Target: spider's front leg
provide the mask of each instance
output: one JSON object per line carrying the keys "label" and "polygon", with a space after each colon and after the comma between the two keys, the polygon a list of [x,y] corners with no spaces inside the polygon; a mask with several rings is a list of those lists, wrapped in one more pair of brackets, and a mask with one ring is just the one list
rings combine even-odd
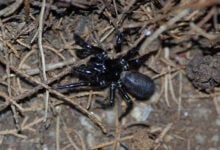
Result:
{"label": "spider's front leg", "polygon": [[134,29],[131,28],[126,28],[128,29],[124,29],[121,33],[118,28],[117,30],[116,28],[117,35],[115,49],[116,53],[121,52],[121,47],[124,40],[125,39],[124,36],[130,32],[130,31]]}
{"label": "spider's front leg", "polygon": [[119,31],[118,32],[118,33],[116,41],[115,49],[116,53],[121,52],[121,46],[123,41],[124,35],[124,33]]}
{"label": "spider's front leg", "polygon": [[143,65],[144,62],[148,59],[149,59],[150,56],[156,54],[156,51],[152,51],[148,53],[135,59],[129,60],[128,63],[131,69],[132,68],[136,68],[134,69],[141,67],[139,66]]}
{"label": "spider's front leg", "polygon": [[109,100],[106,102],[104,102],[100,100],[96,100],[96,104],[97,102],[100,106],[101,104],[101,107],[104,109],[110,107],[114,105],[115,93],[116,86],[113,82],[110,86],[109,93]]}
{"label": "spider's front leg", "polygon": [[97,73],[90,65],[90,67],[85,65],[82,65],[78,67],[73,67],[73,73],[77,74],[79,77],[87,79],[88,80],[83,82],[73,83],[67,84],[55,87],[52,88],[56,90],[57,90],[69,88],[73,88],[85,86],[91,86],[96,87],[94,86],[99,86],[99,82],[98,84],[95,80],[91,80],[96,77]]}
{"label": "spider's front leg", "polygon": [[122,58],[123,59],[127,61],[128,60],[132,58],[138,54],[138,50],[139,50],[143,42],[145,41],[146,37],[144,38],[134,47],[129,50],[128,51]]}
{"label": "spider's front leg", "polygon": [[90,86],[94,84],[91,82],[79,82],[77,83],[72,83],[59,86],[53,87],[52,88],[52,89],[57,90],[71,88],[73,88],[85,86]]}
{"label": "spider's front leg", "polygon": [[103,49],[100,48],[89,44],[84,41],[78,34],[74,34],[74,38],[77,44],[78,44],[84,49],[77,49],[76,52],[77,57],[82,58],[80,59],[84,58],[88,57],[88,56],[100,53],[105,53]]}

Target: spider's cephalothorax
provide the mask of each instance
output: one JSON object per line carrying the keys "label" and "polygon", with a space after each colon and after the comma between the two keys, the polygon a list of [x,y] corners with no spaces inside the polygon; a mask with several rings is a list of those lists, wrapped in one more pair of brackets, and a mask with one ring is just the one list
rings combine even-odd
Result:
{"label": "spider's cephalothorax", "polygon": [[[105,88],[110,87],[109,99],[106,103],[99,100],[95,100],[99,104],[104,108],[114,105],[115,93],[116,88],[125,101],[127,105],[125,112],[121,115],[119,119],[120,119],[124,116],[131,110],[132,106],[132,102],[130,98],[127,93],[129,93],[136,98],[140,100],[143,99],[148,99],[154,92],[155,86],[153,80],[147,76],[136,71],[132,71],[129,69],[133,68],[138,69],[142,64],[149,56],[151,54],[146,54],[137,58],[133,58],[138,54],[137,49],[140,47],[138,46],[128,51],[124,56],[120,56],[114,59],[110,59],[107,54],[104,50],[98,47],[91,45],[87,43],[78,35],[74,33],[74,38],[77,44],[79,44],[83,49],[77,49],[76,52],[77,57],[82,58],[80,59],[92,56],[86,65],[82,65],[78,67],[73,67],[73,73],[78,75],[83,82],[76,83],[60,86],[53,88],[56,89],[73,88],[83,86],[87,86],[99,88]],[[121,37],[122,39],[122,34],[119,34],[116,41],[116,52],[120,51],[122,42]]]}

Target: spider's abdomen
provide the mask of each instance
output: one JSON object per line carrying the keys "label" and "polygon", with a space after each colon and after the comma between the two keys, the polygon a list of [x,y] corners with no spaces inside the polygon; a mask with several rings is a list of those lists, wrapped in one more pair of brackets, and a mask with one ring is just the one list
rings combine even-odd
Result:
{"label": "spider's abdomen", "polygon": [[146,99],[150,98],[153,94],[155,89],[155,85],[152,79],[145,75],[138,72],[135,72],[125,71],[121,73],[121,80],[127,91],[128,92],[135,97],[140,100],[145,99]]}

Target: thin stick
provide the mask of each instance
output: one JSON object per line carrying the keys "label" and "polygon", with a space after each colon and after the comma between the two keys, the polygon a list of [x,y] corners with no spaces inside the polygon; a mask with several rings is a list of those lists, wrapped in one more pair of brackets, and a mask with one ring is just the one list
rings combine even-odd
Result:
{"label": "thin stick", "polygon": [[[114,144],[115,141],[109,141],[111,142],[106,142],[95,146],[90,149],[95,150],[97,149],[106,147]],[[131,140],[133,137],[133,135],[129,136],[128,136],[118,139],[119,142],[122,142],[127,140]]]}
{"label": "thin stick", "polygon": [[[169,77],[170,73],[169,73],[167,74],[166,74],[164,78],[164,82],[165,86],[164,87],[165,89],[164,90],[165,94],[164,92],[165,96],[164,94],[165,100],[166,102],[168,107],[170,107],[169,96],[168,95],[169,89],[168,91],[169,85]],[[163,49],[165,50],[165,58],[168,59],[169,59],[169,49],[167,48]],[[167,69],[169,71],[170,71],[170,67],[168,64]]]}
{"label": "thin stick", "polygon": [[[100,120],[95,116],[83,107],[66,96],[60,93],[55,90],[51,89],[47,84],[51,83],[55,80],[53,78],[52,81],[48,81],[44,83],[41,82],[23,72],[19,70],[15,67],[13,65],[9,65],[9,68],[13,71],[19,75],[24,77],[25,78],[29,81],[34,83],[38,85],[34,91],[33,90],[27,91],[29,92],[33,92],[30,94],[33,94],[40,90],[44,88],[48,90],[50,93],[55,95],[65,102],[73,106],[77,109],[82,113],[85,115],[98,126],[100,127],[103,133],[106,133],[107,131],[106,129]],[[30,95],[28,92],[26,96],[25,92],[21,97],[16,97],[13,99],[21,99],[25,98],[25,97]],[[1,58],[0,57],[0,62],[5,65],[7,63]]]}
{"label": "thin stick", "polygon": [[8,96],[7,95],[6,93],[2,92],[0,92],[0,97],[4,98],[10,105],[11,103],[13,107],[14,106],[18,109],[20,113],[24,112],[24,110],[20,105],[15,102],[15,100],[12,100],[14,99]]}
{"label": "thin stick", "polygon": [[[46,67],[46,71],[49,71],[54,70],[60,68],[64,68],[62,67],[67,66],[72,64],[77,61],[75,60],[77,59],[72,58],[70,59],[68,59],[64,61],[56,63],[47,64]],[[34,75],[39,74],[40,70],[38,68],[34,68],[32,69],[28,69],[23,72],[27,73],[29,75]]]}
{"label": "thin stick", "polygon": [[168,131],[170,130],[173,125],[173,123],[169,123],[163,130],[160,134],[159,136],[155,141],[155,143],[162,143],[160,142],[164,140],[163,139]]}
{"label": "thin stick", "polygon": [[0,18],[1,16],[6,17],[13,14],[22,4],[23,2],[23,0],[16,0],[14,3],[5,8],[0,11]]}
{"label": "thin stick", "polygon": [[56,107],[58,114],[56,118],[56,150],[60,150],[60,117],[61,109],[63,109],[59,106],[57,107]]}
{"label": "thin stick", "polygon": [[141,52],[145,51],[150,44],[152,42],[162,33],[165,31],[175,23],[185,16],[189,14],[191,13],[189,12],[193,11],[189,8],[185,9],[176,16],[171,19],[165,24],[159,27],[160,28],[156,30],[150,37],[145,40],[140,49],[140,51],[143,51]]}
{"label": "thin stick", "polygon": [[220,104],[218,103],[217,96],[213,96],[213,100],[216,110],[217,113],[220,117]]}
{"label": "thin stick", "polygon": [[[70,143],[70,144],[74,150],[80,150],[80,149],[77,145],[73,140],[70,135],[68,131],[67,126],[64,120],[62,118],[63,129]],[[80,137],[79,139],[81,142],[82,144],[83,141]],[[84,150],[87,150],[85,149],[81,148]],[[77,134],[78,136],[80,135],[78,134]],[[75,130],[74,132],[76,133]],[[83,145],[82,147],[84,147]]]}
{"label": "thin stick", "polygon": [[[43,81],[47,81],[46,71],[45,62],[45,57],[43,48],[42,43],[42,35],[44,20],[45,5],[46,1],[44,0],[42,0],[42,4],[39,20],[38,36],[38,43],[39,49],[41,60],[42,69]],[[47,117],[48,111],[49,95],[49,94],[48,90],[46,90],[45,95],[45,120],[44,120],[45,122]]]}
{"label": "thin stick", "polygon": [[183,83],[182,85],[183,80],[182,77],[183,79],[182,72],[179,72],[179,92],[178,105],[178,118],[180,118],[180,114],[182,106],[182,97]]}
{"label": "thin stick", "polygon": [[[19,95],[14,98],[13,98],[17,103],[24,99],[24,98],[29,97],[36,93],[40,90],[44,88],[40,85],[39,85],[37,86],[32,89],[22,93],[22,94]],[[44,83],[49,84],[50,84],[60,79],[71,72],[72,68],[73,67],[68,67],[59,74],[55,77],[51,79]],[[22,74],[24,73],[22,72],[15,67],[11,65],[10,68],[12,71],[16,72],[20,72]],[[6,65],[6,61],[2,58],[0,58],[0,63],[3,63],[1,64]],[[9,105],[10,104],[7,104],[3,107],[2,107],[0,111],[2,111],[6,109]],[[79,64],[83,62],[81,60]]]}
{"label": "thin stick", "polygon": [[[17,131],[21,131],[21,127],[20,127],[18,115],[14,104],[16,104],[12,98],[11,100],[12,94],[11,85],[10,70],[9,66],[11,62],[9,51],[6,50],[8,49],[4,49],[4,51],[6,59],[6,69],[7,79],[7,83],[8,87],[7,85],[8,95],[10,96],[5,95],[7,94],[2,93],[2,96],[12,104],[13,105],[10,105],[13,115],[13,116],[15,123],[15,124]],[[4,30],[4,24],[3,26],[1,22],[1,28],[3,32]],[[3,39],[5,36],[4,31],[3,33]],[[18,105],[15,106],[20,108],[22,107],[18,107],[20,106]],[[4,44],[6,45],[8,44],[5,44],[5,41]],[[22,110],[20,109],[19,109],[20,111]]]}

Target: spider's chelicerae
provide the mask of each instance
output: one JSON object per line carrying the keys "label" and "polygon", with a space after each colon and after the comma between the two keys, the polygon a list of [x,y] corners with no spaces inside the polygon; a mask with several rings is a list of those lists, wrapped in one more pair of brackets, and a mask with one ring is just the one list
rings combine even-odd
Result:
{"label": "spider's chelicerae", "polygon": [[[107,53],[102,49],[98,47],[91,45],[87,43],[78,35],[74,33],[74,38],[77,44],[83,48],[81,49],[76,49],[76,56],[82,59],[91,56],[87,64],[84,64],[78,67],[73,67],[73,73],[77,75],[83,82],[73,83],[56,87],[54,89],[59,90],[57,89],[74,88],[78,87],[87,86],[102,89],[109,87],[109,100],[104,102],[105,101],[96,100],[97,103],[101,105],[102,108],[106,108],[114,105],[115,94],[116,88],[120,95],[125,101],[127,105],[125,112],[120,116],[119,120],[124,116],[129,113],[132,107],[132,101],[127,92],[133,96],[138,100],[148,99],[154,93],[155,87],[153,80],[147,76],[134,70],[137,70],[143,63],[151,54],[150,53],[139,57],[135,57],[138,55],[138,50],[140,46],[141,42],[139,43],[137,47],[130,49],[124,56],[120,56],[116,58],[112,59],[108,57]],[[115,47],[117,53],[121,50],[122,40],[123,34],[121,33],[117,36],[116,43]]]}

